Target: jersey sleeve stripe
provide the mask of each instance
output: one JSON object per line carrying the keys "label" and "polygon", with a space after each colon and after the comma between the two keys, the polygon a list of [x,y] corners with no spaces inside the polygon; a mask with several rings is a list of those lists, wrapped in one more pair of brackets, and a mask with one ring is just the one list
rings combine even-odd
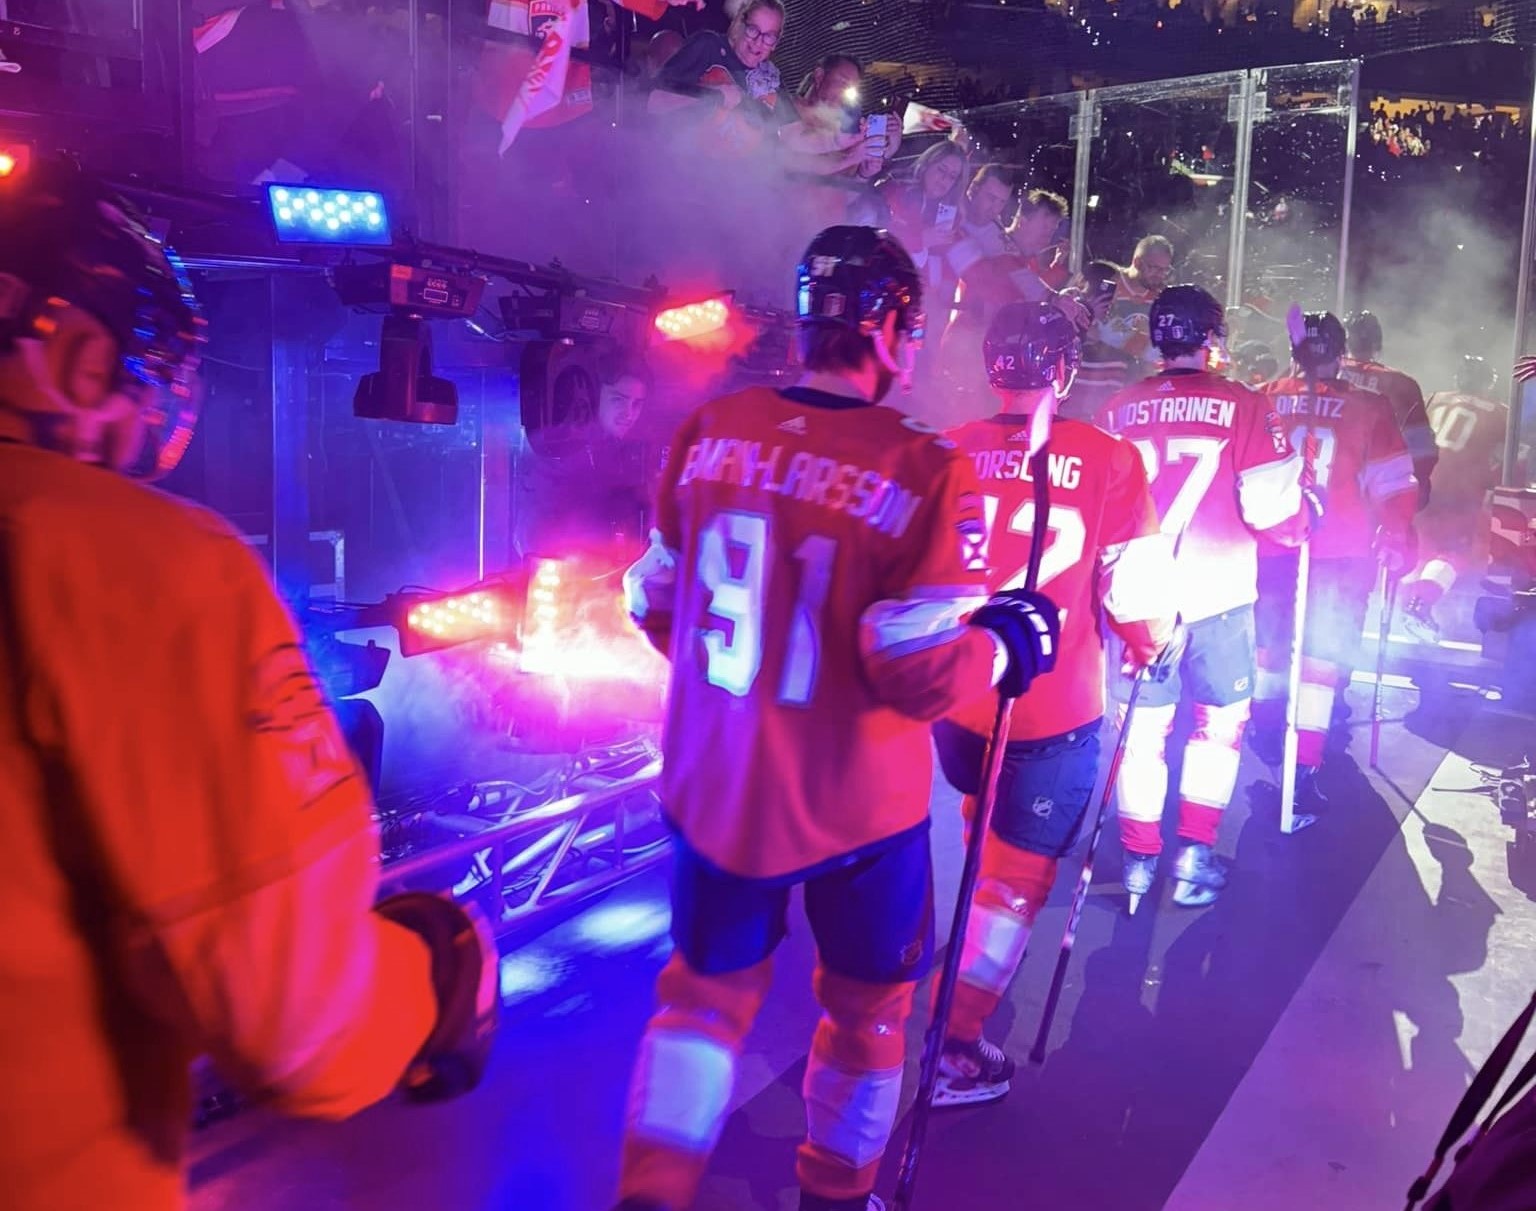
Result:
{"label": "jersey sleeve stripe", "polygon": [[1286,458],[1248,468],[1240,472],[1238,478],[1239,505],[1245,522],[1255,530],[1266,530],[1280,526],[1295,517],[1302,510],[1301,474],[1304,466],[1299,454],[1293,453]]}
{"label": "jersey sleeve stripe", "polygon": [[1123,623],[1170,619],[1176,614],[1176,594],[1171,537],[1160,533],[1135,537],[1126,542],[1105,547],[1100,554],[1103,608],[1114,620]]}
{"label": "jersey sleeve stripe", "polygon": [[1416,491],[1417,483],[1410,457],[1405,453],[1395,453],[1387,457],[1367,462],[1362,472],[1362,487],[1367,499],[1378,502],[1397,494]]}
{"label": "jersey sleeve stripe", "polygon": [[896,657],[928,649],[953,641],[964,633],[963,620],[987,601],[986,596],[972,590],[966,595],[878,601],[866,609],[861,620],[862,648],[868,655]]}
{"label": "jersey sleeve stripe", "polygon": [[650,545],[644,555],[624,573],[623,584],[626,606],[631,616],[638,622],[643,623],[657,616],[671,613],[674,607],[676,592],[676,570],[680,554],[666,546],[660,533],[653,530]]}

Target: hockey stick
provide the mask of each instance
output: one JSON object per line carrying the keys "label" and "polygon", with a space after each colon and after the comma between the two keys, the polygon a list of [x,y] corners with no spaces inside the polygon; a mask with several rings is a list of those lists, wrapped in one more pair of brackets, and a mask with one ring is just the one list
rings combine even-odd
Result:
{"label": "hockey stick", "polygon": [[1380,590],[1381,600],[1373,697],[1369,763],[1371,769],[1379,769],[1379,752],[1382,723],[1382,691],[1390,625],[1395,602],[1397,582],[1390,577],[1388,567],[1383,562],[1381,570]]}
{"label": "hockey stick", "polygon": [[1142,687],[1147,677],[1147,669],[1145,665],[1136,672],[1126,706],[1126,710],[1108,768],[1107,779],[1101,795],[1093,828],[1080,876],[1076,887],[1055,969],[1037,1035],[1029,1057],[1032,1064],[1043,1064],[1050,1034],[1091,881],[1095,856],[1126,748],[1130,725]]}
{"label": "hockey stick", "polygon": [[1285,725],[1281,778],[1281,832],[1290,835],[1315,822],[1315,818],[1307,815],[1297,816],[1295,810],[1298,746],[1298,712],[1304,654],[1304,640],[1310,572],[1310,540],[1300,545],[1296,579],[1296,588],[1285,716]]}
{"label": "hockey stick", "polygon": [[[917,1092],[892,1204],[893,1211],[910,1211],[917,1169],[931,1111],[955,991],[958,984],[965,939],[986,840],[995,807],[1000,774],[1007,747],[1014,699],[1001,696],[983,764],[983,775],[966,849],[956,907],[921,1061]],[[1031,546],[1024,585],[1028,591],[1036,590],[1049,527],[1048,453],[1043,443],[1032,461],[1034,512]]]}

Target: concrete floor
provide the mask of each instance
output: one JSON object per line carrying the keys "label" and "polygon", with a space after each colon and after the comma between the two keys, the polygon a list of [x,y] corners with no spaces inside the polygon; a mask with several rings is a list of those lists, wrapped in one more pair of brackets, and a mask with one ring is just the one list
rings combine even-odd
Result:
{"label": "concrete floor", "polygon": [[[1125,915],[1113,826],[1107,833],[1046,1065],[1022,1070],[1007,1101],[934,1117],[916,1203],[927,1211],[1065,1206],[1101,1211],[1207,1211],[1394,1206],[1422,1166],[1467,1079],[1530,993],[1536,939],[1536,904],[1512,881],[1504,849],[1509,838],[1471,763],[1514,761],[1532,744],[1536,725],[1491,714],[1474,692],[1447,684],[1477,678],[1445,668],[1403,667],[1422,687],[1387,691],[1386,776],[1364,773],[1365,727],[1327,778],[1334,806],[1313,830],[1282,838],[1269,774],[1245,755],[1240,794],[1223,827],[1221,850],[1235,863],[1230,891],[1207,911],[1177,910],[1162,884],[1135,919]],[[275,1207],[290,1211],[603,1211],[610,1203],[629,1062],[650,1005],[650,984],[667,951],[664,876],[651,873],[510,952],[503,961],[504,1029],[487,1083],[467,1100],[427,1109],[388,1103],[344,1125],[291,1124],[252,1110],[198,1133],[192,1186],[195,1211]],[[795,1205],[790,1165],[804,1123],[797,1093],[814,1012],[808,986],[812,950],[803,928],[780,951],[775,996],[748,1045],[732,1115],[698,1204],[700,1211],[782,1211]],[[1021,1058],[1032,1041],[1061,933],[1074,870],[1069,866],[992,1036]],[[960,856],[954,796],[935,790],[940,904],[952,903]],[[1369,716],[1369,686],[1352,690],[1356,720]],[[891,1189],[898,1148],[888,1158],[881,1189]]]}

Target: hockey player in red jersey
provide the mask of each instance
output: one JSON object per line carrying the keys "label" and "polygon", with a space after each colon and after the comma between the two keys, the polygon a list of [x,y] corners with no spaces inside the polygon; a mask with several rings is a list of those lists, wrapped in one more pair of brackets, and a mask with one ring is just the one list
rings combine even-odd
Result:
{"label": "hockey player in red jersey", "polygon": [[1159,295],[1150,312],[1151,339],[1163,358],[1163,370],[1113,396],[1102,416],[1103,427],[1131,439],[1142,455],[1165,535],[1175,544],[1179,613],[1188,630],[1185,649],[1175,676],[1145,686],[1132,718],[1118,788],[1126,886],[1133,911],[1152,884],[1162,846],[1161,822],[1167,791],[1166,743],[1181,697],[1193,706],[1194,728],[1185,751],[1180,787],[1175,902],[1189,907],[1213,903],[1227,876],[1212,856],[1221,816],[1234,791],[1253,685],[1257,534],[1296,544],[1307,531],[1300,458],[1289,446],[1262,396],[1209,370],[1212,361],[1225,360],[1225,316],[1219,301],[1198,286],[1174,286]]}
{"label": "hockey player in red jersey", "polygon": [[803,1081],[809,1131],[796,1160],[803,1211],[864,1211],[897,1113],[904,1055],[904,1024],[932,951],[933,916],[927,818],[932,768],[927,724],[996,686],[1013,697],[1054,663],[1058,623],[1044,596],[1013,591],[988,598],[982,503],[970,464],[950,442],[892,409],[878,408],[921,325],[919,277],[904,249],[884,231],[835,226],[815,238],[801,263],[797,299],[805,379],[789,390],[750,389],[703,405],[678,430],[659,491],[651,549],[627,577],[633,615],[674,664],[664,739],[663,807],[678,836],[673,895],[674,954],[658,979],[659,1010],[647,1028],[636,1067],[619,1185],[622,1208],[678,1211],[690,1203],[727,1112],[737,1053],[767,993],[772,953],[784,935],[790,891],[800,884],[819,955],[814,987],[822,1010]]}
{"label": "hockey player in red jersey", "polygon": [[1379,319],[1368,310],[1350,317],[1347,327],[1348,356],[1341,361],[1340,378],[1356,387],[1383,395],[1388,399],[1410,455],[1418,485],[1418,507],[1423,510],[1430,501],[1431,477],[1439,457],[1436,439],[1419,383],[1408,375],[1384,364],[1379,360],[1384,342]]}
{"label": "hockey player in red jersey", "polygon": [[0,914],[6,937],[0,952],[0,1176],[11,1211],[54,1211],[98,1205],[156,1211],[185,1207],[193,1058],[209,1053],[241,1091],[279,1111],[330,1120],[360,1112],[401,1085],[423,1095],[473,1086],[487,1060],[497,1007],[495,945],[450,899],[411,892],[375,904],[380,853],[368,786],[315,679],[294,626],[259,559],[233,527],[208,511],[137,481],[170,473],[193,438],[203,326],[185,274],[126,201],[71,164],[42,160],[0,182],[0,833]]}
{"label": "hockey player in red jersey", "polygon": [[[1332,313],[1304,315],[1293,337],[1294,374],[1265,386],[1293,447],[1305,451],[1308,483],[1321,501],[1322,515],[1310,540],[1310,568],[1300,692],[1297,704],[1299,787],[1304,805],[1314,809],[1324,802],[1312,776],[1322,762],[1336,691],[1353,667],[1379,562],[1399,578],[1413,565],[1415,542],[1413,517],[1419,495],[1411,461],[1390,400],[1344,381],[1340,373],[1345,346],[1345,329]],[[1278,551],[1261,561],[1259,614],[1260,662],[1256,711],[1258,750],[1273,764],[1278,764],[1277,725],[1281,722],[1291,657],[1296,575],[1295,556]]]}
{"label": "hockey player in red jersey", "polygon": [[1462,572],[1480,572],[1486,564],[1490,522],[1486,505],[1487,494],[1500,480],[1509,411],[1507,403],[1491,398],[1497,375],[1482,357],[1467,356],[1457,370],[1455,391],[1435,393],[1427,407],[1441,459],[1434,472],[1432,501],[1420,519],[1425,561],[1404,584],[1405,625],[1422,639],[1437,641],[1440,629],[1434,610]]}
{"label": "hockey player in red jersey", "polygon": [[[1049,304],[1013,303],[998,310],[984,345],[987,378],[1002,402],[999,414],[952,431],[951,438],[973,461],[983,494],[989,537],[987,556],[999,591],[1022,585],[1034,540],[1034,473],[1044,468],[1048,481],[1048,535],[1037,584],[1061,612],[1061,652],[1055,669],[1036,680],[1029,695],[1016,702],[978,889],[972,906],[935,1100],[938,1105],[991,1101],[1006,1094],[1014,1065],[982,1032],[1021,964],[1032,927],[1054,884],[1058,862],[1076,841],[1096,783],[1106,670],[1101,623],[1114,630],[1136,664],[1151,664],[1168,645],[1174,630],[1172,545],[1161,532],[1140,456],[1133,445],[1082,421],[1056,419],[1043,455],[1029,459],[1032,424],[1042,411],[1054,413],[1071,387],[1082,344],[1074,326]],[[981,699],[935,725],[934,735],[945,776],[965,796],[966,818],[971,820],[993,714],[992,705]]]}

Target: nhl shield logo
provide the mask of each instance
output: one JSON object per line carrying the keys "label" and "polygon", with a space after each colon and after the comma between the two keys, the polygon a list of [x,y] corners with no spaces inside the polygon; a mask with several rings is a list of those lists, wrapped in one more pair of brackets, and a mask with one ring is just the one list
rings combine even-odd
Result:
{"label": "nhl shield logo", "polygon": [[1050,817],[1054,809],[1054,801],[1047,796],[1036,796],[1030,809],[1036,817],[1044,820]]}

